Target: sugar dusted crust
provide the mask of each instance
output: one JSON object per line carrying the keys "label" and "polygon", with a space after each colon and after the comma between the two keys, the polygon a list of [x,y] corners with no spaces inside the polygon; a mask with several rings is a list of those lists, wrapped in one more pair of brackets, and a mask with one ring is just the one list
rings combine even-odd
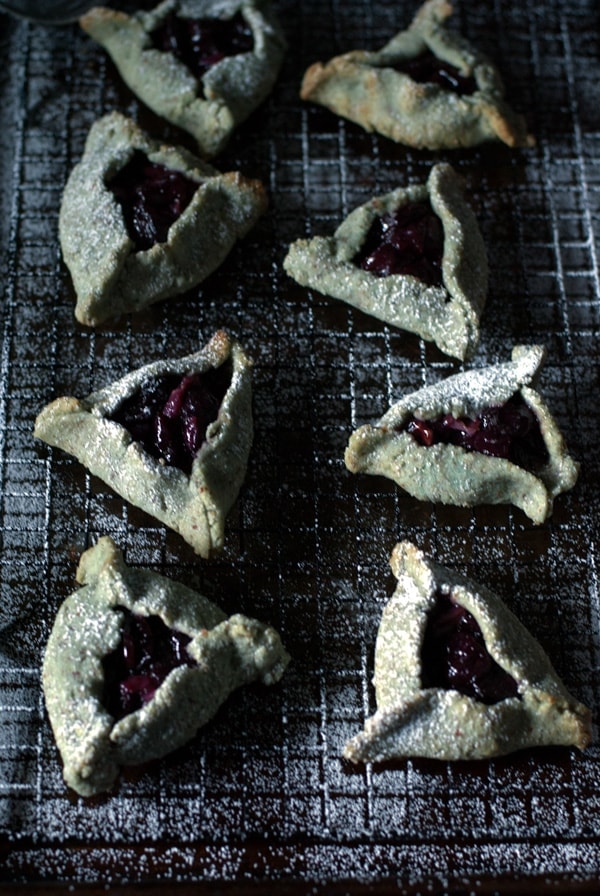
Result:
{"label": "sugar dusted crust", "polygon": [[[359,50],[348,52],[325,63],[316,62],[305,73],[300,94],[302,99],[318,103],[361,126],[368,132],[375,131],[397,142],[422,149],[462,148],[497,139],[512,147],[530,147],[536,141],[527,131],[523,117],[512,111],[504,99],[504,89],[498,72],[486,57],[462,38],[443,26],[453,9],[445,0],[429,0],[419,10],[409,28],[399,33],[376,53]],[[433,84],[420,84],[391,67],[398,62],[415,57],[428,48],[437,56],[477,80],[477,90],[471,96],[459,96]]]}
{"label": "sugar dusted crust", "polygon": [[[90,130],[82,159],[71,172],[63,193],[59,218],[59,237],[64,260],[71,274],[76,294],[75,316],[83,325],[96,326],[113,317],[138,311],[158,301],[180,295],[198,284],[221,265],[237,241],[246,235],[266,210],[268,202],[262,182],[243,177],[239,172],[221,173],[183,148],[165,145],[151,139],[131,120],[114,112],[97,121]],[[136,150],[141,151],[153,162],[178,171],[199,185],[189,205],[169,229],[167,242],[154,244],[149,250],[135,252],[118,204],[106,184],[129,160]]]}
{"label": "sugar dusted crust", "polygon": [[[405,396],[398,402],[374,425],[362,426],[351,435],[345,454],[346,467],[351,471],[386,476],[416,498],[460,506],[511,503],[519,507],[537,524],[544,522],[552,512],[553,500],[557,495],[573,487],[577,479],[579,466],[569,455],[561,433],[541,397],[531,386],[544,360],[545,352],[541,346],[518,346],[513,349],[511,362],[464,372]],[[402,430],[404,422],[411,416],[424,420],[433,420],[444,414],[474,418],[486,407],[501,405],[518,392],[537,416],[549,457],[547,464],[535,475],[505,459],[467,451],[458,446],[440,443],[427,448],[418,444],[408,432]]]}
{"label": "sugar dusted crust", "polygon": [[[541,647],[500,598],[488,589],[436,564],[409,542],[396,544],[390,561],[397,583],[395,593],[384,609],[376,643],[374,679],[378,711],[365,723],[365,729],[346,744],[343,755],[354,762],[378,762],[410,756],[421,756],[444,760],[479,759],[502,755],[524,748],[548,745],[572,745],[584,750],[591,741],[591,712],[567,691]],[[518,686],[518,695],[489,705],[451,689],[421,687],[421,650],[428,614],[434,605],[437,590],[450,591],[457,602],[474,616],[482,631],[487,649],[498,664],[514,678]]]}
{"label": "sugar dusted crust", "polygon": [[[84,797],[110,789],[114,784],[121,766],[134,765],[167,755],[190,740],[201,726],[207,723],[234,689],[255,680],[272,685],[280,679],[290,658],[273,628],[239,614],[228,618],[220,609],[195,591],[150,571],[126,567],[120,550],[109,537],[103,537],[81,557],[76,579],[82,587],[65,600],[59,610],[46,647],[43,665],[43,689],[53,732],[62,757],[66,783]],[[102,658],[118,647],[123,607],[142,616],[158,615],[168,627],[181,631],[192,639],[186,649],[198,665],[178,667],[169,674],[150,702],[116,722],[102,704],[104,683]]]}
{"label": "sugar dusted crust", "polygon": [[[379,319],[436,343],[441,350],[462,360],[473,355],[479,340],[479,320],[485,304],[488,284],[488,268],[486,251],[475,216],[465,198],[463,180],[449,164],[441,163],[433,166],[426,184],[399,188],[383,196],[376,197],[352,212],[331,237],[318,237],[308,240],[298,240],[291,245],[284,261],[285,271],[299,283],[341,300]],[[380,277],[356,267],[352,260],[365,241],[374,218],[411,202],[419,202],[428,199],[443,225],[444,239],[442,264],[443,286],[428,286],[413,276],[399,275]]]}
{"label": "sugar dusted crust", "polygon": [[[219,330],[202,350],[183,358],[158,361],[132,372],[120,380],[80,401],[72,397],[58,398],[41,411],[35,423],[34,436],[71,454],[124,498],[153,516],[177,532],[204,558],[223,549],[225,520],[236,499],[244,479],[253,436],[251,405],[251,362],[238,342]],[[121,425],[107,418],[126,398],[133,394],[151,377],[171,373],[183,375],[218,367],[230,359],[233,367],[232,379],[216,420],[208,426],[206,438],[194,461],[189,475],[150,456]]]}
{"label": "sugar dusted crust", "polygon": [[[196,139],[201,156],[212,157],[222,151],[233,131],[270,93],[280,70],[286,46],[282,30],[265,2],[250,0],[166,0],[152,10],[129,15],[103,7],[93,8],[79,20],[81,27],[108,52],[126,84],[150,108],[163,118],[187,131]],[[148,36],[172,10],[191,18],[231,17],[240,11],[253,32],[254,48],[251,52],[225,58],[207,72],[199,83],[186,66],[171,54],[152,48]]]}

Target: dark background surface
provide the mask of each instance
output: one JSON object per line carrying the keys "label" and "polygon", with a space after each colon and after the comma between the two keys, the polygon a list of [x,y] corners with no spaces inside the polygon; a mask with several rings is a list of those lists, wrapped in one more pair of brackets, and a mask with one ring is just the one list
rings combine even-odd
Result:
{"label": "dark background surface", "polygon": [[[397,539],[410,538],[438,559],[497,590],[544,646],[568,687],[597,714],[599,704],[598,441],[600,134],[598,123],[598,4],[458,2],[453,25],[490,54],[503,73],[511,103],[526,116],[538,145],[527,152],[491,145],[460,153],[417,152],[370,134],[297,97],[302,74],[310,63],[356,47],[377,48],[409,23],[416,7],[410,2],[279,2],[278,8],[290,47],[272,97],[240,129],[215,165],[263,179],[270,195],[270,212],[198,290],[92,331],[74,322],[72,288],[57,245],[57,220],[62,188],[94,120],[114,108],[132,116],[153,135],[194,148],[189,138],[144,109],[121,82],[108,57],[75,26],[51,30],[0,17],[0,284],[4,296],[0,364],[0,629],[0,881],[129,884],[168,879],[215,892],[343,892],[342,880],[382,893],[387,878],[401,890],[514,892],[514,878],[533,875],[537,890],[590,890],[600,870],[600,775],[598,751],[537,750],[489,762],[446,764],[415,759],[378,768],[351,768],[339,758],[343,744],[375,709],[371,684],[373,649],[381,611],[394,587],[387,560]],[[434,160],[448,160],[464,175],[489,253],[490,289],[475,366],[507,360],[514,343],[544,342],[550,353],[539,385],[583,468],[576,488],[557,500],[552,519],[538,528],[513,507],[451,508],[416,502],[385,480],[348,474],[342,454],[352,428],[378,418],[401,394],[462,369],[433,346],[291,282],[281,268],[288,244],[300,236],[330,233],[356,205],[399,185],[424,181]],[[155,569],[201,591],[231,612],[240,610],[276,625],[294,660],[279,687],[239,691],[188,747],[161,762],[124,774],[116,793],[87,802],[66,791],[40,688],[41,655],[58,606],[73,589],[78,555],[102,534],[111,534],[131,563]],[[38,411],[56,395],[85,395],[147,361],[194,352],[220,326],[233,331],[254,358],[255,439],[246,484],[228,522],[225,553],[213,562],[200,561],[180,538],[119,498],[71,458],[32,439],[32,424]]]}

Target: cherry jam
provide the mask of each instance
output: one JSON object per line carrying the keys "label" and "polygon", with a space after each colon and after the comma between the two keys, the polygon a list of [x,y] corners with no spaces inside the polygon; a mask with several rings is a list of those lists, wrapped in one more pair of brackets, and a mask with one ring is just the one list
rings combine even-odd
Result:
{"label": "cherry jam", "polygon": [[144,383],[138,391],[124,401],[109,418],[123,426],[138,443],[152,456],[180,469],[189,475],[195,458],[205,440],[208,426],[217,418],[222,402],[231,383],[232,373],[232,363],[226,363],[217,368],[211,368],[206,372],[186,375],[182,377],[176,374],[156,377]]}
{"label": "cherry jam", "polygon": [[408,204],[374,219],[363,245],[352,261],[355,265],[380,277],[386,277],[393,274],[412,275],[428,285],[437,286],[442,284],[442,261],[444,242],[443,224],[428,202],[408,203]]}
{"label": "cherry jam", "polygon": [[451,595],[438,592],[435,606],[429,614],[421,652],[422,688],[452,689],[486,704],[491,705],[518,695],[518,686],[513,677],[500,667],[487,650],[481,629],[473,615],[454,601]]}
{"label": "cherry jam", "polygon": [[138,615],[123,607],[118,607],[124,616],[121,638],[118,647],[102,659],[105,683],[103,704],[112,717],[117,721],[148,703],[171,671],[180,666],[194,667],[198,664],[185,650],[191,639],[188,635],[170,628],[157,615],[145,616]]}
{"label": "cherry jam", "polygon": [[163,51],[173,53],[190,71],[197,79],[201,79],[208,70],[224,58],[252,51],[254,44],[252,31],[240,11],[231,18],[227,19],[212,18],[198,19],[180,17],[172,11],[150,35],[154,48]]}
{"label": "cherry jam", "polygon": [[149,249],[156,243],[166,243],[171,225],[177,220],[190,203],[199,185],[181,173],[150,161],[142,151],[136,150],[129,162],[106,184],[121,207],[128,233],[135,246],[135,252]]}
{"label": "cherry jam", "polygon": [[458,445],[466,450],[506,459],[526,470],[533,472],[540,470],[549,460],[549,455],[542,435],[538,418],[518,393],[511,397],[504,405],[487,407],[475,418],[456,418],[449,414],[432,421],[411,418],[403,427],[419,444],[428,447],[438,443]]}
{"label": "cherry jam", "polygon": [[427,49],[415,58],[405,60],[392,66],[395,70],[406,74],[413,80],[419,83],[429,83],[434,84],[459,95],[472,95],[477,89],[477,84],[474,77],[464,75],[454,66],[440,59]]}

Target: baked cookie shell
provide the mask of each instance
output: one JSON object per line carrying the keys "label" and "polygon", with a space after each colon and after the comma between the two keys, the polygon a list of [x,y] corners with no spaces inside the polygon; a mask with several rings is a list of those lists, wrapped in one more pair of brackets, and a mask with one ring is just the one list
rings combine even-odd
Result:
{"label": "baked cookie shell", "polygon": [[[353,211],[331,237],[315,237],[309,240],[298,240],[291,245],[284,261],[285,271],[300,284],[341,300],[393,326],[415,333],[426,340],[435,342],[442,351],[462,360],[472,355],[479,341],[479,320],[485,304],[488,284],[487,255],[475,216],[465,198],[463,181],[447,163],[434,165],[426,184],[401,188],[371,200]],[[407,204],[428,200],[442,223],[444,232],[442,267],[443,286],[429,286],[413,276],[400,274],[381,277],[357,267],[352,260],[364,242],[374,219]]]}
{"label": "baked cookie shell", "polygon": [[[415,756],[449,760],[490,758],[528,747],[551,745],[572,745],[584,750],[591,740],[591,718],[589,710],[571,696],[557,675],[543,649],[500,598],[488,589],[436,564],[410,543],[402,542],[395,547],[390,562],[397,581],[396,591],[384,610],[376,642],[374,680],[378,711],[365,723],[365,730],[346,745],[344,755],[353,762],[380,761]],[[489,706],[451,689],[421,688],[421,649],[428,615],[439,591],[451,591],[454,599],[474,616],[482,631],[489,654],[517,681],[520,694]]]}
{"label": "baked cookie shell", "polygon": [[[95,123],[90,130],[82,159],[72,170],[64,189],[59,216],[59,237],[64,260],[70,272],[77,299],[74,316],[84,325],[94,326],[123,313],[136,312],[160,300],[179,295],[199,284],[223,262],[237,241],[247,234],[266,210],[267,198],[262,182],[245,178],[237,172],[222,174],[181,147],[165,146],[151,139],[132,121],[114,111]],[[169,229],[166,243],[154,243],[150,249],[137,252],[127,230],[119,204],[106,184],[131,158],[136,150],[144,153],[152,162],[180,172],[199,185],[189,205]]]}
{"label": "baked cookie shell", "polygon": [[[244,479],[253,435],[251,400],[251,363],[240,344],[220,330],[202,350],[186,357],[155,362],[132,372],[120,380],[82,400],[72,397],[60,397],[44,409],[36,420],[34,435],[47,443],[70,453],[124,498],[153,516],[177,532],[203,557],[209,557],[223,548],[225,519],[236,499]],[[216,419],[207,429],[206,438],[195,459],[189,476],[176,467],[169,466],[148,454],[123,426],[107,418],[125,398],[133,394],[151,377],[171,373],[183,375],[221,366],[230,359],[232,364],[232,379]]]}
{"label": "baked cookie shell", "polygon": [[[233,689],[256,679],[271,685],[280,679],[289,659],[274,629],[241,615],[228,618],[221,610],[197,592],[149,571],[128,568],[111,538],[104,537],[81,557],[77,578],[82,587],[63,602],[59,610],[45,652],[43,667],[43,689],[50,721],[63,760],[66,783],[84,797],[112,788],[121,766],[132,765],[162,757],[187,742],[211,718]],[[159,615],[165,624],[192,637],[188,650],[198,666],[177,668],[170,673],[147,704],[115,723],[102,704],[104,681],[102,659],[119,644],[122,613],[117,609],[122,606],[141,616]]]}
{"label": "baked cookie shell", "polygon": [[[345,453],[346,466],[351,471],[387,476],[416,498],[461,506],[473,506],[484,503],[511,503],[520,508],[538,525],[551,515],[554,497],[574,486],[580,466],[569,456],[562,436],[548,408],[539,394],[529,385],[535,379],[544,359],[545,351],[541,346],[518,346],[513,349],[512,362],[461,373],[404,397],[389,410],[375,426],[364,425],[352,434]],[[508,460],[466,450],[455,445],[441,444],[425,447],[417,443],[409,433],[400,431],[406,420],[413,416],[419,419],[432,420],[444,414],[475,418],[484,407],[503,404],[516,392],[535,411],[549,456],[548,464],[534,474]]]}
{"label": "baked cookie shell", "polygon": [[[399,33],[379,51],[371,52],[356,50],[334,58],[326,63],[314,63],[304,75],[300,98],[321,104],[335,113],[356,123],[369,132],[375,131],[395,141],[420,149],[438,150],[469,147],[492,140],[499,140],[512,147],[531,147],[535,141],[528,133],[523,117],[512,110],[504,100],[504,90],[499,73],[487,57],[462,38],[446,29],[443,22],[452,14],[452,7],[444,0],[429,0],[418,12],[409,28]],[[392,69],[393,65],[417,56],[426,49],[475,79],[478,88],[473,95],[460,96],[433,84],[417,83],[407,75]]]}
{"label": "baked cookie shell", "polygon": [[[131,16],[105,7],[95,7],[80,19],[81,27],[108,52],[126,84],[149,108],[168,121],[188,132],[195,138],[201,155],[212,158],[223,149],[235,128],[240,124],[261,104],[271,91],[279,73],[286,47],[285,38],[267,3],[253,0],[166,0],[149,12],[140,11]],[[175,55],[152,48],[149,35],[172,10],[190,18],[233,17],[239,10],[252,30],[255,48],[250,52],[224,58],[210,69],[199,81]]]}

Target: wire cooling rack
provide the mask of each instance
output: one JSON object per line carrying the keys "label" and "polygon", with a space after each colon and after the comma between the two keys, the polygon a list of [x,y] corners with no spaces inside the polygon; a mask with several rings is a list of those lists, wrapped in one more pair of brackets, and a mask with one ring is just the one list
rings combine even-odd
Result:
{"label": "wire cooling rack", "polygon": [[[457,4],[454,24],[499,64],[513,105],[525,114],[538,145],[524,152],[493,145],[458,153],[419,153],[372,135],[297,97],[302,73],[310,63],[357,47],[378,48],[411,20],[415,7],[405,1],[282,0],[277,6],[290,43],[284,67],[272,96],[236,134],[217,166],[262,179],[270,192],[270,212],[199,290],[92,331],[74,323],[72,287],[56,241],[61,190],[94,120],[114,108],[132,116],[153,135],[190,146],[189,140],[136,102],[105,55],[76,27],[46,29],[0,17],[0,286],[4,295],[0,365],[1,554],[0,559],[0,882],[133,884],[168,879],[212,890],[292,892],[372,889],[495,891],[527,876],[531,893],[560,885],[581,892],[598,879],[600,864],[600,775],[598,748],[534,750],[490,762],[447,764],[414,759],[381,767],[349,768],[340,758],[343,744],[375,709],[371,679],[376,626],[394,585],[387,560],[396,541],[408,537],[438,559],[497,590],[543,644],[570,690],[596,712],[599,705],[598,503],[600,422],[598,417],[600,145],[598,121],[598,14],[595,1]],[[343,465],[343,450],[353,427],[376,419],[400,395],[461,368],[433,346],[291,282],[281,268],[288,244],[297,237],[330,233],[354,206],[399,185],[424,181],[437,159],[450,160],[463,175],[488,248],[491,280],[475,367],[508,359],[515,343],[542,342],[549,351],[540,386],[582,468],[576,489],[558,499],[552,519],[538,528],[512,507],[451,508],[416,502],[383,479],[350,475]],[[104,533],[114,537],[130,564],[152,568],[201,591],[231,612],[243,611],[278,627],[293,660],[280,686],[239,691],[189,746],[169,758],[123,775],[116,793],[87,802],[66,791],[40,688],[40,658],[58,607],[72,589],[79,554]],[[177,536],[126,503],[69,457],[32,439],[33,418],[56,395],[86,395],[146,361],[192,352],[222,326],[237,334],[253,357],[256,435],[246,483],[228,522],[225,552],[217,561],[201,562]]]}

